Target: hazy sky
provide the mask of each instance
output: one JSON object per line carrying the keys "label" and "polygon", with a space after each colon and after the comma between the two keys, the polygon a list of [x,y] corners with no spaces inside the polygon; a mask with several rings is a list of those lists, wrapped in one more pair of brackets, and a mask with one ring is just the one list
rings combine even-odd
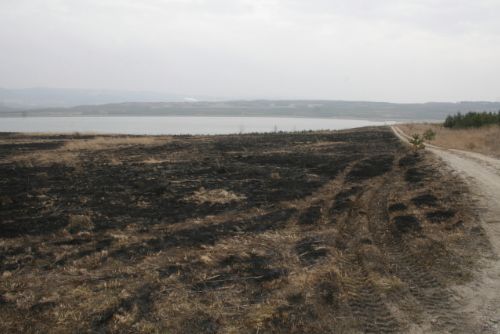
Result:
{"label": "hazy sky", "polygon": [[192,0],[0,0],[0,88],[45,87],[142,90],[229,97],[300,98],[315,98],[406,102],[474,100],[500,100],[500,0]]}

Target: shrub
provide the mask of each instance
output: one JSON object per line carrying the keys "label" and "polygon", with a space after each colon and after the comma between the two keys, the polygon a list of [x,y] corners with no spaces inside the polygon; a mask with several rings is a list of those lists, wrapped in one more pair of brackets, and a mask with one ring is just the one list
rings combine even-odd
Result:
{"label": "shrub", "polygon": [[436,134],[433,130],[429,128],[423,134],[423,139],[427,141],[431,141],[435,139]]}
{"label": "shrub", "polygon": [[414,150],[417,151],[425,148],[424,141],[423,137],[422,137],[418,134],[413,134],[411,139],[409,141],[410,144],[412,144]]}

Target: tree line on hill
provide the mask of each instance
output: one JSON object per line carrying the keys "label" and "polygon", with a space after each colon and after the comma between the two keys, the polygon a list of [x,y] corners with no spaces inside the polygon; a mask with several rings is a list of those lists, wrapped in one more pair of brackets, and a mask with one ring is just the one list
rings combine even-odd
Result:
{"label": "tree line on hill", "polygon": [[500,125],[500,111],[496,112],[469,112],[465,114],[458,113],[454,115],[448,115],[443,125],[447,128],[463,128],[480,127],[485,125],[489,125],[496,124]]}

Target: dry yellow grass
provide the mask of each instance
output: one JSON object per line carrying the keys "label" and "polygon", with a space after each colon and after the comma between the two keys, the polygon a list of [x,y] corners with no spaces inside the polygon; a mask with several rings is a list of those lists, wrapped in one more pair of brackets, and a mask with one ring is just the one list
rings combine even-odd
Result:
{"label": "dry yellow grass", "polygon": [[[115,148],[121,148],[129,146],[151,146],[160,145],[170,141],[172,137],[137,136],[98,136],[88,139],[80,139],[65,142],[60,148],[53,150],[48,150],[18,154],[9,158],[9,161],[18,163],[29,166],[38,165],[46,166],[57,162],[69,166],[77,166],[80,161],[79,155],[83,151],[97,151]],[[121,164],[121,161],[111,155],[109,161],[110,164],[115,165]]]}
{"label": "dry yellow grass", "polygon": [[194,192],[191,196],[186,197],[185,200],[195,202],[199,204],[205,203],[216,204],[224,204],[229,203],[235,201],[240,201],[246,199],[246,197],[224,189],[219,189],[207,190],[202,187],[198,191]]}
{"label": "dry yellow grass", "polygon": [[56,153],[54,149],[54,151],[44,151],[38,152],[24,153],[18,154],[9,158],[9,161],[12,162],[17,163],[23,166],[30,167],[39,165],[40,166],[46,166],[51,165],[55,163],[62,164],[68,166],[76,167],[79,163],[79,157],[77,152],[61,151]]}
{"label": "dry yellow grass", "polygon": [[94,226],[93,224],[90,216],[86,214],[85,215],[81,214],[83,215],[69,215],[68,220],[69,224],[68,224],[67,228],[71,230],[83,231],[92,230]]}
{"label": "dry yellow grass", "polygon": [[402,131],[408,135],[411,135],[416,133],[423,134],[426,130],[431,129],[436,133],[435,139],[429,142],[429,143],[440,147],[470,151],[492,156],[500,157],[500,126],[494,126],[466,129],[452,129],[444,128],[442,125],[433,123],[413,123],[409,124],[397,125]]}
{"label": "dry yellow grass", "polygon": [[143,145],[148,146],[163,143],[166,141],[165,138],[144,136],[138,137],[109,137],[103,136],[85,140],[71,141],[66,143],[62,149],[66,151],[93,150],[99,150],[106,149],[113,146],[120,146]]}

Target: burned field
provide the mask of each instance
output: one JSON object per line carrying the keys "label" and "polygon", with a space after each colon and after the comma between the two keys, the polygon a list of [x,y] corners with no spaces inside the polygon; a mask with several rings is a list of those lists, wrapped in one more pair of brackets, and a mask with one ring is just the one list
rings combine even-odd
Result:
{"label": "burned field", "polygon": [[470,331],[466,316],[456,311],[451,287],[469,281],[480,254],[489,246],[475,216],[465,186],[426,152],[415,155],[386,128],[366,128],[346,131],[222,136],[134,137],[78,135],[39,135],[2,134],[0,138],[0,332],[272,333],[396,333],[420,329],[427,331]]}

